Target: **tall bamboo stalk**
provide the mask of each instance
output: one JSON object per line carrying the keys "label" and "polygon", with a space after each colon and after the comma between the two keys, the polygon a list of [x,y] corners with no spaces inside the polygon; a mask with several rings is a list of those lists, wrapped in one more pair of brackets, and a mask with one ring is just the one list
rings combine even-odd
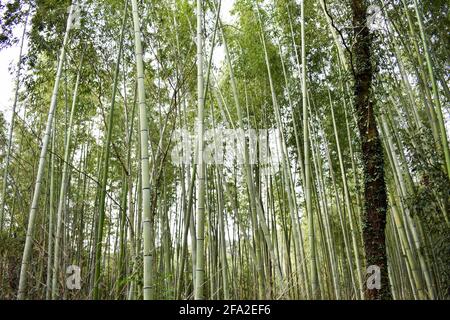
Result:
{"label": "tall bamboo stalk", "polygon": [[55,239],[54,250],[54,260],[52,274],[51,299],[55,299],[57,295],[58,272],[60,260],[59,256],[60,248],[63,211],[67,187],[68,166],[70,160],[71,140],[73,128],[73,121],[77,102],[80,77],[83,60],[83,56],[82,55],[80,62],[73,94],[72,104],[70,112],[70,117],[68,127],[68,131],[65,146],[64,159],[62,173],[62,177],[60,183],[59,201],[58,201]]}
{"label": "tall bamboo stalk", "polygon": [[197,97],[198,101],[197,120],[197,164],[197,197],[196,232],[197,230],[196,243],[197,254],[196,259],[196,274],[194,292],[194,296],[196,300],[201,300],[205,299],[204,294],[205,258],[204,254],[205,222],[205,172],[206,168],[204,163],[203,154],[204,145],[203,136],[204,132],[203,123],[204,102],[203,73],[203,49],[202,26],[203,21],[202,14],[202,0],[197,0],[197,71]]}
{"label": "tall bamboo stalk", "polygon": [[22,63],[23,50],[29,13],[27,13],[26,16],[20,44],[19,57],[16,68],[17,68],[16,72],[15,87],[13,103],[9,130],[8,135],[7,145],[5,161],[3,179],[2,190],[0,202],[0,233],[3,229],[4,221],[4,215],[6,200],[6,191],[8,184],[8,170],[10,162],[12,143],[17,104],[19,92],[20,74]]}
{"label": "tall bamboo stalk", "polygon": [[99,288],[101,277],[101,261],[102,253],[104,224],[106,205],[106,192],[108,179],[110,155],[110,149],[114,118],[114,110],[116,98],[116,93],[118,85],[121,57],[123,49],[123,43],[128,7],[128,0],[125,0],[124,10],[120,36],[118,45],[119,45],[118,55],[116,61],[112,91],[111,106],[109,111],[105,144],[102,175],[100,180],[101,186],[99,202],[99,211],[97,235],[97,241],[95,251],[94,287],[93,294],[93,298],[97,300],[99,297]]}
{"label": "tall bamboo stalk", "polygon": [[305,203],[308,220],[309,241],[310,251],[310,276],[312,295],[313,300],[319,296],[319,291],[318,274],[316,260],[316,243],[314,221],[312,202],[312,188],[311,183],[310,154],[309,127],[309,122],[307,98],[306,71],[306,60],[305,37],[305,31],[304,4],[302,0],[300,7],[301,11],[301,63],[302,67],[301,78],[302,103],[303,113],[303,143],[304,151],[303,151],[305,170],[305,180],[304,185]]}
{"label": "tall bamboo stalk", "polygon": [[154,284],[153,281],[153,256],[154,252],[153,237],[153,219],[151,215],[150,204],[150,182],[149,159],[149,135],[144,82],[143,49],[142,48],[140,26],[137,1],[132,0],[132,7],[134,31],[136,65],[138,92],[139,118],[140,133],[141,173],[142,212],[144,249],[143,256],[144,269],[143,282],[143,286],[144,300],[149,300],[153,299]]}
{"label": "tall bamboo stalk", "polygon": [[443,150],[445,163],[445,167],[447,174],[450,180],[450,153],[448,143],[448,139],[446,131],[443,117],[441,104],[436,81],[436,78],[434,74],[432,63],[430,55],[430,50],[428,46],[423,24],[422,17],[418,4],[417,0],[414,0],[414,7],[416,14],[419,26],[420,34],[422,42],[424,48],[424,52],[428,71],[431,82],[435,106],[435,110],[438,117],[438,125],[440,133],[441,143]]}
{"label": "tall bamboo stalk", "polygon": [[27,232],[21,267],[19,283],[18,294],[17,298],[20,300],[24,299],[26,295],[25,291],[26,289],[28,274],[28,267],[30,260],[34,238],[34,231],[36,215],[39,201],[40,193],[45,167],[45,163],[48,145],[52,129],[53,119],[55,112],[57,102],[57,98],[62,69],[66,53],[66,48],[68,44],[70,31],[72,27],[73,13],[77,4],[77,0],[74,0],[70,8],[64,38],[59,56],[58,65],[49,111],[39,159],[38,170],[35,183],[33,198],[29,215]]}

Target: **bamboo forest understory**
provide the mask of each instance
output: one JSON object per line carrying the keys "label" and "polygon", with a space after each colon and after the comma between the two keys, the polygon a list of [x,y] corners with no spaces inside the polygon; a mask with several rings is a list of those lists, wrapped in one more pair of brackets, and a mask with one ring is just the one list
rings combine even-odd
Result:
{"label": "bamboo forest understory", "polygon": [[0,299],[97,300],[126,300],[193,299],[197,300],[412,299],[450,299],[450,155],[449,150],[450,116],[449,66],[450,46],[449,1],[442,0],[101,0],[10,0],[0,3],[0,55],[15,47],[17,55],[10,59],[0,56],[10,69],[0,77],[10,80],[12,90],[0,88],[8,103],[0,106]]}

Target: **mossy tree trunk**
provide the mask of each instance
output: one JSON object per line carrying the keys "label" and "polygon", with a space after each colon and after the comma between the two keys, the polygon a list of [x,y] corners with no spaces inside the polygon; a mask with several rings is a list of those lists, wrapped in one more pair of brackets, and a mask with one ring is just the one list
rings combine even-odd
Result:
{"label": "mossy tree trunk", "polygon": [[371,34],[366,24],[367,4],[366,0],[352,0],[351,6],[352,10],[354,35],[353,53],[354,97],[354,103],[357,114],[357,122],[361,140],[362,155],[364,175],[364,189],[365,203],[363,217],[363,235],[367,266],[374,265],[380,267],[380,289],[374,288],[365,287],[365,299],[391,299],[388,275],[385,236],[387,205],[386,184],[385,186],[383,150],[377,127],[374,111],[375,104],[372,84],[372,80],[374,72],[372,64],[371,39]]}

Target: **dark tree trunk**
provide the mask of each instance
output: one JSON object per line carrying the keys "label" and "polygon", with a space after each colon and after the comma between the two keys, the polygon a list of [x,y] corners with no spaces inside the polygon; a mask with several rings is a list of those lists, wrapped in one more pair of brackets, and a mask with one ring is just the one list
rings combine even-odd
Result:
{"label": "dark tree trunk", "polygon": [[374,111],[375,102],[372,90],[372,84],[373,70],[371,56],[371,35],[366,25],[367,4],[365,0],[352,0],[353,27],[354,33],[353,55],[354,89],[354,102],[357,114],[358,124],[362,147],[362,154],[364,170],[364,188],[365,204],[363,216],[363,235],[367,267],[374,265],[380,267],[380,289],[369,289],[365,283],[365,299],[391,299],[387,267],[387,260],[385,238],[385,233],[387,206],[387,200],[384,176],[384,169],[383,150],[377,127]]}

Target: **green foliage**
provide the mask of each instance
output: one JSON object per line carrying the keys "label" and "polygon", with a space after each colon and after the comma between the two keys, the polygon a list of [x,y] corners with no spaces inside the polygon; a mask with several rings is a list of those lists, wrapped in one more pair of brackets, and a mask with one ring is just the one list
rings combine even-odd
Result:
{"label": "green foliage", "polygon": [[[335,298],[334,280],[340,285],[341,299],[358,297],[355,256],[363,255],[361,232],[367,223],[359,214],[364,211],[363,174],[363,157],[354,103],[353,74],[342,66],[336,45],[341,45],[345,60],[350,61],[354,41],[349,1],[326,1],[336,28],[329,25],[319,1],[305,1],[305,39],[310,137],[304,137],[300,64],[301,33],[299,1],[289,0],[270,1],[236,0],[231,12],[237,20],[222,24],[229,51],[245,128],[265,129],[277,126],[262,38],[265,42],[275,96],[280,112],[294,194],[288,194],[288,181],[281,171],[270,177],[264,176],[258,163],[250,168],[258,192],[251,199],[242,165],[206,166],[206,293],[211,297],[224,297],[222,272],[225,264],[220,255],[219,217],[225,218],[228,289],[232,298],[306,298],[309,285],[297,260],[298,250],[294,244],[295,220],[291,219],[289,199],[295,199],[295,212],[305,249],[306,276],[312,258],[301,164],[305,140],[311,142],[312,197],[319,277],[323,298]],[[372,99],[383,145],[372,155],[385,158],[384,172],[390,198],[401,218],[401,226],[388,220],[390,276],[399,298],[414,298],[411,288],[403,284],[413,281],[405,250],[410,248],[426,292],[425,267],[419,263],[419,251],[423,253],[439,298],[448,298],[450,283],[449,183],[444,167],[444,158],[434,130],[437,106],[433,96],[427,66],[419,61],[424,50],[412,1],[405,0],[406,10],[400,0],[382,7],[393,29],[371,32],[373,61],[365,61],[376,66]],[[63,263],[81,264],[84,287],[77,294],[61,288],[63,273],[59,279],[57,297],[88,298],[93,281],[92,269],[98,224],[101,179],[105,154],[105,141],[124,0],[91,1],[81,1],[81,28],[71,30],[57,100],[54,130],[54,155],[47,153],[33,246],[29,297],[45,298],[47,269],[50,209],[56,210],[61,181],[69,114],[78,69],[81,73],[69,159],[67,189],[64,200]],[[195,163],[179,168],[171,162],[174,129],[186,127],[193,132],[196,124],[197,84],[195,30],[195,1],[166,0],[162,1],[138,1],[144,54],[145,107],[149,126],[151,210],[155,235],[154,269],[157,298],[190,297],[193,289],[193,246],[189,229],[184,270],[180,270],[185,208],[189,200],[187,175]],[[28,11],[25,1],[12,0],[0,3],[0,50],[18,43],[12,32],[21,28],[29,10],[31,27],[27,37],[29,45],[23,63],[6,193],[0,195],[5,201],[5,228],[0,233],[1,298],[15,298],[30,207],[60,47],[63,39],[70,0],[33,0]],[[125,29],[123,57],[120,61],[119,80],[113,120],[103,235],[101,298],[127,298],[131,287],[135,288],[135,298],[142,298],[142,230],[141,159],[133,23],[129,16]],[[449,5],[445,0],[419,1],[444,115],[448,114],[448,101]],[[213,58],[205,103],[205,124],[207,128],[239,123],[227,62],[219,64]],[[252,200],[259,201],[289,288],[281,291],[259,215],[255,226],[252,221]],[[212,43],[216,14],[211,1],[204,3],[204,60],[207,65]],[[3,179],[8,124],[0,113],[0,183]],[[223,50],[222,30],[217,29],[214,52]],[[409,238],[406,244],[391,235],[402,228]],[[223,171],[222,185],[215,182],[218,168]],[[418,228],[418,249],[412,235],[413,226]],[[181,271],[183,275],[180,294],[176,282]],[[218,194],[223,194],[223,213],[219,209]],[[381,115],[386,117],[388,132],[381,125]],[[330,108],[334,111],[336,127],[334,131]],[[410,16],[413,28],[410,32],[406,12]],[[194,189],[193,212],[198,206]],[[165,245],[164,229],[170,234]],[[261,266],[256,264],[259,249]],[[333,38],[330,29],[337,33],[337,40]],[[405,218],[410,212],[413,223]],[[400,62],[406,76],[400,74]],[[336,266],[331,266],[334,253]],[[182,179],[186,190],[181,192]]]}

